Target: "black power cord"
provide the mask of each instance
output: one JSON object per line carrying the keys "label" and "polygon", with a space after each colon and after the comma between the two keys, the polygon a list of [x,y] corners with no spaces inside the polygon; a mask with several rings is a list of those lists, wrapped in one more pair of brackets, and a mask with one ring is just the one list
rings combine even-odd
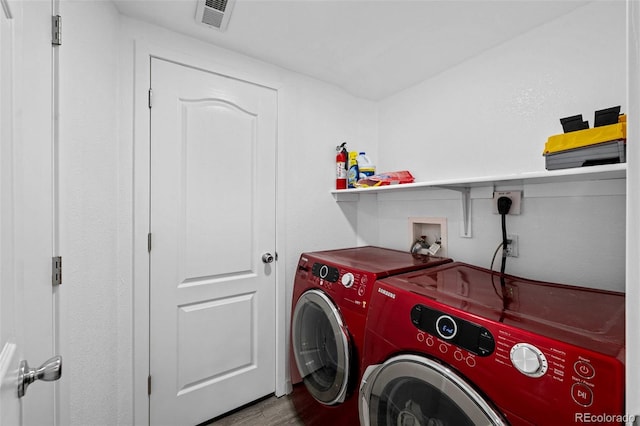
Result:
{"label": "black power cord", "polygon": [[506,227],[506,216],[509,212],[512,204],[512,199],[503,196],[497,199],[497,206],[498,212],[501,216],[502,238],[502,257],[500,273],[500,284],[502,296],[501,296],[503,304],[503,310],[500,322],[504,321],[504,316],[511,300],[507,291],[504,275],[506,267],[507,249],[508,243]]}
{"label": "black power cord", "polygon": [[501,270],[501,274],[504,274],[506,266],[507,249],[508,243],[506,227],[506,216],[509,212],[513,201],[509,198],[504,196],[497,199],[497,204],[498,212],[501,216],[502,232],[502,249],[503,247],[502,255]]}

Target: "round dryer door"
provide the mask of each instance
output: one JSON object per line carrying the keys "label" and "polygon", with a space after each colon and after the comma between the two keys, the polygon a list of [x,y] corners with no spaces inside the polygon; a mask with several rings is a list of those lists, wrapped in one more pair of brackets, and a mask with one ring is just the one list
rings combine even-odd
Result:
{"label": "round dryer door", "polygon": [[320,290],[309,290],[299,298],[294,311],[292,321],[292,340],[295,359],[297,367],[307,389],[314,398],[322,404],[331,405],[343,402],[346,396],[349,373],[349,339],[340,314],[333,302]]}
{"label": "round dryer door", "polygon": [[390,359],[382,364],[368,367],[362,379],[359,404],[361,425],[366,426],[418,425],[427,426],[456,426],[507,425],[503,419],[481,395],[450,369],[429,359],[413,355],[401,355]]}

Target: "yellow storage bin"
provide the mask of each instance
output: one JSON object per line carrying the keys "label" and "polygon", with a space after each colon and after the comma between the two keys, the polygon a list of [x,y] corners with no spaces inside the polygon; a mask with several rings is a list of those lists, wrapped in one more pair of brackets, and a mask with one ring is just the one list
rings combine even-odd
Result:
{"label": "yellow storage bin", "polygon": [[626,140],[626,115],[619,116],[619,122],[615,124],[597,127],[590,129],[581,130],[550,136],[545,144],[544,155],[560,152],[592,145],[605,142],[623,139]]}

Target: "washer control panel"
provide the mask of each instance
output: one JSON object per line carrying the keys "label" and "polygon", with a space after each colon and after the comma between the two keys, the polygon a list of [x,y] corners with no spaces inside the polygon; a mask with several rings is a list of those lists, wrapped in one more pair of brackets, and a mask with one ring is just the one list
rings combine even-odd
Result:
{"label": "washer control panel", "polygon": [[333,267],[325,264],[315,262],[312,267],[312,274],[317,277],[319,277],[324,280],[331,282],[337,282],[340,274],[338,268]]}
{"label": "washer control panel", "polygon": [[418,304],[413,307],[411,311],[411,321],[417,328],[430,334],[435,335],[455,345],[480,356],[489,356],[495,350],[495,341],[492,334],[485,328],[466,320],[460,319],[428,307],[424,305]]}
{"label": "washer control panel", "polygon": [[[346,309],[352,308],[361,313],[367,310],[372,288],[376,278],[374,274],[365,271],[354,269],[346,269],[338,265],[315,261],[314,259],[301,258],[298,267],[298,278],[307,280],[312,287],[321,288],[329,294],[336,300],[338,300],[341,308]],[[311,275],[308,274],[310,270]],[[309,264],[310,268],[306,265]]]}

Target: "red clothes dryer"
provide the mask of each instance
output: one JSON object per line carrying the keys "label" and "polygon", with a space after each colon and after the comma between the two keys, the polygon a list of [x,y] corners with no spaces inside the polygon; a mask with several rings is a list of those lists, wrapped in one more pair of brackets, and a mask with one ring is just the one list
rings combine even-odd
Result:
{"label": "red clothes dryer", "polygon": [[366,368],[361,382],[359,400],[361,424],[375,426],[403,424],[450,426],[481,425],[522,425],[621,424],[624,419],[624,340],[625,296],[620,293],[527,280],[460,263],[452,263],[435,268],[399,275],[378,281],[373,289],[365,332],[363,364]]}
{"label": "red clothes dryer", "polygon": [[446,258],[417,255],[379,247],[366,246],[355,248],[306,253],[300,256],[293,288],[290,357],[290,369],[293,388],[292,400],[301,419],[308,425],[354,425],[358,423],[357,388],[361,375],[360,365],[365,324],[371,294],[375,281],[379,278],[439,265],[452,261]]}

